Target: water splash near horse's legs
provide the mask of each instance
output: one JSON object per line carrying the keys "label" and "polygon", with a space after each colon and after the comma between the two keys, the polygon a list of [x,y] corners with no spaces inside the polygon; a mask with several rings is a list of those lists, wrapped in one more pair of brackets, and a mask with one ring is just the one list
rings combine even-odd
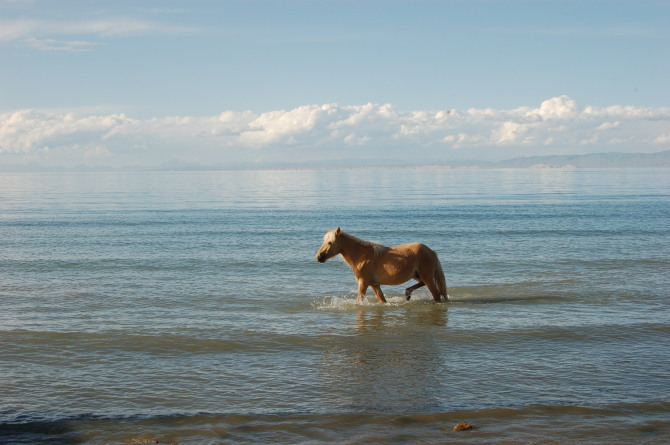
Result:
{"label": "water splash near horse's legs", "polygon": [[363,280],[359,278],[358,281],[358,289],[357,302],[362,303],[364,300],[365,295],[367,291],[368,285],[368,284],[363,281]]}

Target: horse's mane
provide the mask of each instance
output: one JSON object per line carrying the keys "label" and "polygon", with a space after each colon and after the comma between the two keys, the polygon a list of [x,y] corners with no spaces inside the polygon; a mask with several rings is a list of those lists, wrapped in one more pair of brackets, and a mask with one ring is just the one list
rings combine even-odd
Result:
{"label": "horse's mane", "polygon": [[380,256],[387,247],[379,243],[368,241],[363,240],[355,236],[345,232],[341,230],[340,235],[341,235],[357,243],[366,247],[372,247],[374,252],[375,256]]}

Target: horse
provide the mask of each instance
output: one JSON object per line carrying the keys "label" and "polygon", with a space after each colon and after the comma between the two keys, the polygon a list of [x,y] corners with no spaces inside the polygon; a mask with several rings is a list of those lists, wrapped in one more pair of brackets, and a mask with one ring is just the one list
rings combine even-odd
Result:
{"label": "horse", "polygon": [[335,230],[330,230],[325,234],[323,243],[316,255],[316,259],[320,264],[340,254],[346,262],[352,269],[358,284],[358,294],[357,301],[362,302],[368,287],[372,288],[380,303],[387,303],[380,285],[399,285],[413,279],[419,282],[405,289],[405,297],[409,301],[413,291],[425,285],[436,302],[442,301],[442,297],[448,302],[446,281],[442,267],[436,253],[424,244],[418,243],[410,243],[387,247],[380,244],[362,240],[343,231],[339,227]]}

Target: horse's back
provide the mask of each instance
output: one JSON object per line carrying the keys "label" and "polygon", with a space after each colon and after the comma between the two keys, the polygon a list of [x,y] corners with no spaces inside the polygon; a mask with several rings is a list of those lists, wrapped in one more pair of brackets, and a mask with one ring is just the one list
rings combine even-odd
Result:
{"label": "horse's back", "polygon": [[413,242],[392,246],[388,249],[402,251],[406,251],[414,253],[418,253],[427,249],[427,250],[432,252],[432,250],[425,245],[419,242]]}
{"label": "horse's back", "polygon": [[385,248],[386,253],[411,257],[412,256],[436,255],[434,251],[424,244],[419,242],[413,242],[391,246]]}
{"label": "horse's back", "polygon": [[434,250],[422,243],[408,243],[404,245],[409,247],[415,254],[425,258],[437,259],[437,254]]}

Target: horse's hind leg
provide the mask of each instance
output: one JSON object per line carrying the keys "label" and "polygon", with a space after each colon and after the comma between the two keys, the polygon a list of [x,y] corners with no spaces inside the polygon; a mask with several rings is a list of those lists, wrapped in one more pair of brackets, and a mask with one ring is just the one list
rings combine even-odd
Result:
{"label": "horse's hind leg", "polygon": [[426,284],[422,281],[417,282],[419,283],[413,285],[409,287],[405,290],[405,295],[408,302],[411,298],[411,293],[415,290],[420,288],[424,286]]}
{"label": "horse's hind leg", "polygon": [[441,302],[441,295],[439,290],[435,283],[432,281],[427,281],[426,284],[431,294],[436,302]]}
{"label": "horse's hind leg", "polygon": [[433,298],[437,302],[441,302],[441,293],[438,278],[436,275],[436,265],[437,257],[434,252],[430,251],[430,256],[425,258],[423,262],[419,264],[418,272],[424,282],[428,288]]}
{"label": "horse's hind leg", "polygon": [[380,285],[371,285],[372,288],[380,303],[386,303],[386,300],[382,291]]}

